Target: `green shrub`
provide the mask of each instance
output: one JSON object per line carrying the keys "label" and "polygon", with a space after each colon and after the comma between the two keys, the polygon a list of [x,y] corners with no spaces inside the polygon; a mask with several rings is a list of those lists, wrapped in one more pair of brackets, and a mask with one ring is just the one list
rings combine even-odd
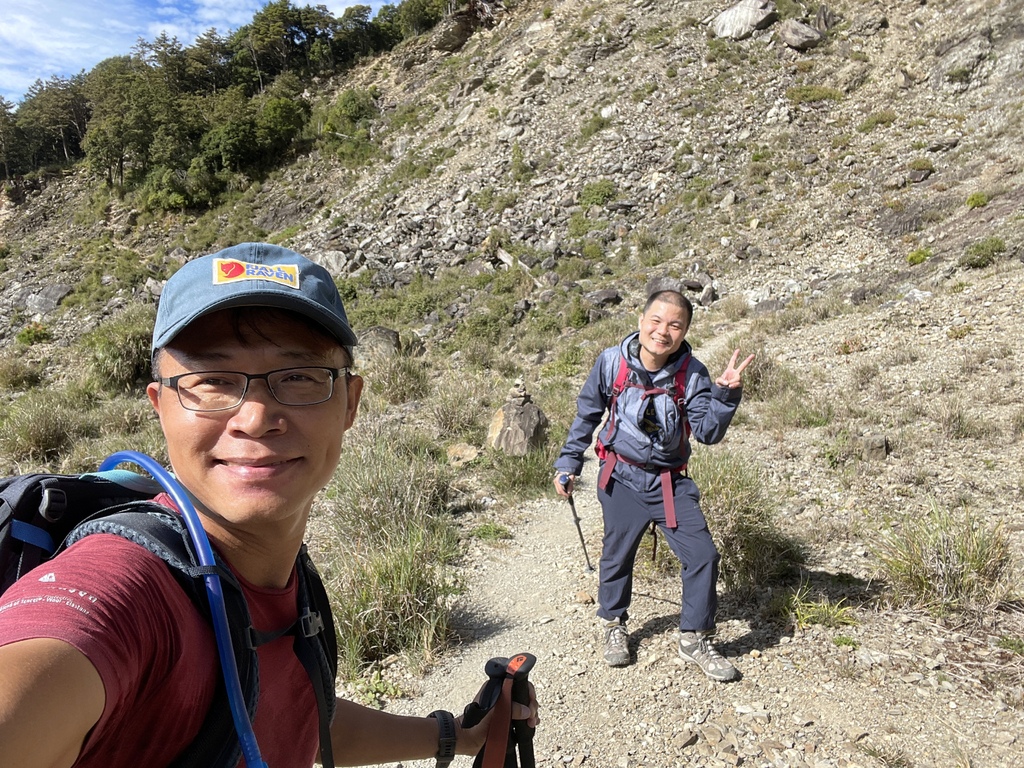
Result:
{"label": "green shrub", "polygon": [[990,200],[988,194],[981,192],[975,192],[968,196],[965,202],[966,206],[970,209],[973,209],[986,206]]}
{"label": "green shrub", "polygon": [[705,58],[708,63],[719,62],[727,64],[738,65],[742,64],[746,57],[746,52],[732,41],[714,37],[707,39],[707,52]]}
{"label": "green shrub", "polygon": [[700,209],[708,207],[713,203],[713,198],[711,192],[711,188],[713,184],[712,180],[704,177],[694,177],[687,182],[687,186],[680,199],[685,205]]}
{"label": "green shrub", "polygon": [[540,374],[544,377],[563,377],[568,378],[580,373],[587,358],[585,351],[579,345],[563,345],[555,360],[542,366]]}
{"label": "green shrub", "polygon": [[27,324],[17,332],[15,338],[18,344],[25,346],[31,346],[38,343],[43,343],[51,340],[52,335],[49,329],[43,324],[39,322],[34,321]]}
{"label": "green shrub", "polygon": [[1024,638],[1014,637],[1004,635],[998,640],[997,647],[1008,650],[1017,655],[1024,656]]}
{"label": "green shrub", "polygon": [[891,110],[884,110],[869,115],[856,129],[862,133],[869,133],[879,126],[888,126],[894,123],[896,119],[896,113]]}
{"label": "green shrub", "polygon": [[148,382],[151,374],[150,347],[156,309],[151,305],[135,305],[100,326],[83,338],[82,343],[91,375],[101,388],[113,392],[128,391],[142,383]]}
{"label": "green shrub", "polygon": [[[777,393],[766,405],[764,412],[768,422],[778,427],[805,428],[823,427],[831,423],[834,417],[834,406],[832,400],[809,398],[803,387],[794,384]],[[745,380],[749,368],[744,373]]]}
{"label": "green shrub", "polygon": [[524,158],[523,152],[520,145],[517,141],[512,147],[511,170],[511,178],[514,183],[524,183],[530,180],[536,174],[531,166]]}
{"label": "green shrub", "polygon": [[[114,245],[105,236],[84,243],[76,259],[82,265],[83,277],[62,303],[65,308],[77,307],[98,308],[106,304],[111,298],[142,285],[149,279],[160,280],[166,276],[166,265],[160,261],[142,258],[138,252]],[[210,234],[213,243],[219,237],[229,238],[238,233],[230,226],[224,226],[223,211],[209,212],[200,221],[213,228]],[[187,240],[189,250],[194,252],[204,246],[192,239],[191,233]],[[238,238],[235,242],[246,242],[257,238]],[[198,222],[193,231],[200,229]],[[244,216],[244,212],[237,213]]]}
{"label": "green shrub", "polygon": [[914,266],[921,264],[933,256],[932,248],[926,246],[913,250],[907,257],[907,261],[909,265]]}
{"label": "green shrub", "polygon": [[797,104],[808,103],[820,101],[840,101],[843,97],[843,93],[839,89],[828,87],[813,85],[806,85],[802,86],[794,86],[787,89],[786,96],[792,103]]}
{"label": "green shrub", "polygon": [[782,532],[777,525],[775,507],[754,464],[720,447],[712,449],[697,448],[691,458],[689,470],[701,491],[701,505],[717,547],[722,555],[721,570],[725,584],[730,588],[753,589],[770,585],[793,570],[804,558],[801,546]]}
{"label": "green shrub", "polygon": [[474,538],[489,541],[509,540],[513,538],[511,531],[506,526],[491,522],[487,522],[476,526],[470,531],[470,535]]}
{"label": "green shrub", "polygon": [[392,188],[401,188],[413,181],[427,179],[437,166],[453,156],[457,150],[449,147],[436,147],[427,155],[422,157],[414,153],[406,155],[394,168],[388,180],[388,185]]}
{"label": "green shrub", "polygon": [[483,384],[480,377],[474,377],[454,371],[445,371],[435,377],[438,383],[429,401],[428,409],[438,436],[442,438],[460,438],[482,443],[490,415],[485,409],[495,400],[495,391],[486,391],[488,383],[493,388],[498,385],[493,376],[486,377]]}
{"label": "green shrub", "polygon": [[450,566],[458,551],[457,533],[446,510],[452,493],[448,471],[425,453],[421,441],[394,425],[377,420],[366,432],[351,431],[351,440],[323,501],[316,505],[310,523],[310,539],[331,600],[339,643],[339,666],[342,676],[352,678],[394,653],[428,657],[445,643],[450,633],[450,598],[459,591]]}
{"label": "green shrub", "polygon": [[576,328],[583,328],[589,321],[589,311],[579,296],[573,296],[572,302],[566,314],[566,323],[569,327]]}
{"label": "green shrub", "polygon": [[966,507],[956,512],[933,504],[928,514],[908,514],[895,524],[875,549],[884,578],[888,581],[893,599],[899,604],[919,606],[938,614],[987,612],[1013,597],[1009,581],[1011,570],[1010,544],[999,526],[991,530]]}
{"label": "green shrub", "polygon": [[580,195],[580,205],[586,207],[597,205],[602,205],[614,199],[616,192],[616,186],[614,181],[610,179],[604,179],[597,181],[585,184]]}
{"label": "green shrub", "polygon": [[430,391],[430,376],[425,363],[421,360],[401,354],[394,354],[370,364],[365,374],[369,391],[387,404],[394,405],[420,399]]}
{"label": "green shrub", "polygon": [[786,605],[787,609],[797,627],[804,628],[814,625],[824,626],[830,628],[838,628],[844,626],[853,626],[858,624],[852,609],[848,606],[843,605],[843,601],[834,602],[824,597],[814,599],[810,598],[810,586],[805,583],[787,592]]}
{"label": "green shrub", "polygon": [[524,456],[511,456],[495,449],[488,452],[485,470],[488,480],[488,486],[494,489],[504,497],[516,501],[526,498],[538,498],[551,488],[552,467],[561,445],[550,435],[544,447],[532,450]]}
{"label": "green shrub", "polygon": [[753,353],[754,359],[743,372],[742,377],[744,397],[762,401],[767,401],[799,386],[799,380],[795,373],[776,361],[774,356],[767,347],[765,337],[758,335],[732,337],[719,353],[704,360],[713,378],[718,375],[725,367],[735,349],[740,349],[741,360]]}
{"label": "green shrub", "polygon": [[591,231],[599,228],[599,222],[592,220],[583,212],[577,211],[570,215],[567,227],[567,232],[570,237],[577,238],[582,238]]}
{"label": "green shrub", "polygon": [[960,260],[960,265],[967,268],[976,269],[984,268],[993,264],[1000,255],[1005,252],[1006,248],[1004,241],[998,237],[992,236],[968,245]]}
{"label": "green shrub", "polygon": [[446,4],[440,0],[404,0],[397,4],[396,20],[404,38],[415,37],[432,29],[444,16]]}
{"label": "green shrub", "polygon": [[969,83],[971,76],[971,68],[960,66],[947,71],[944,76],[948,82],[956,84],[964,84]]}
{"label": "green shrub", "polygon": [[[533,286],[531,277],[522,270],[514,269],[495,273],[486,292],[481,294],[482,301],[468,316],[460,320],[452,337],[445,342],[444,347],[449,352],[468,349],[469,345],[483,343],[501,349],[517,332],[517,326],[509,321],[515,316],[515,305]],[[515,368],[514,361],[500,359],[507,356],[498,355],[499,365]]]}
{"label": "green shrub", "polygon": [[570,281],[577,281],[585,279],[592,276],[592,265],[585,259],[574,256],[559,259],[555,267],[556,273],[563,278]]}
{"label": "green shrub", "polygon": [[796,0],[778,0],[776,3],[776,9],[780,19],[792,19],[801,20],[805,19],[808,11],[804,5]]}
{"label": "green shrub", "polygon": [[584,141],[588,140],[597,133],[611,126],[611,122],[610,118],[606,118],[599,114],[595,114],[586,121],[582,127],[581,132],[581,136]]}
{"label": "green shrub", "polygon": [[134,396],[131,403],[118,399],[102,406],[90,419],[99,435],[78,438],[62,452],[56,466],[60,472],[74,474],[95,471],[105,458],[116,452],[128,449],[139,451],[152,457],[159,462],[167,466],[166,444],[158,421],[147,400]]}
{"label": "green shrub", "polygon": [[159,426],[158,418],[148,399],[133,393],[129,395],[120,395],[108,400],[97,402],[92,410],[94,422],[100,436],[125,439],[146,431],[153,426]]}
{"label": "green shrub", "polygon": [[908,164],[909,170],[926,171],[934,171],[934,165],[931,159],[923,157],[913,158]]}

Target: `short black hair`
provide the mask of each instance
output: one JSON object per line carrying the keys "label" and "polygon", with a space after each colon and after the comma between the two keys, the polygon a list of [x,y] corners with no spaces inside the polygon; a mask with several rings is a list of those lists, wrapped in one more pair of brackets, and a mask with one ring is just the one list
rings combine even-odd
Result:
{"label": "short black hair", "polygon": [[645,314],[655,301],[661,301],[678,307],[684,310],[687,316],[687,322],[688,326],[692,322],[693,312],[693,305],[687,297],[678,291],[669,289],[654,291],[649,297],[644,307],[643,313]]}

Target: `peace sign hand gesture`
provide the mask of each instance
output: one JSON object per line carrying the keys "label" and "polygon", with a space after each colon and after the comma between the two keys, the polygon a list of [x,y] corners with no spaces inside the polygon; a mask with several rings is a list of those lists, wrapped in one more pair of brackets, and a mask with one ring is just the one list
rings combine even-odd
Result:
{"label": "peace sign hand gesture", "polygon": [[735,389],[741,387],[741,374],[754,358],[753,354],[749,355],[744,361],[737,366],[737,360],[740,353],[740,349],[735,349],[729,362],[724,372],[716,379],[715,383],[722,388]]}

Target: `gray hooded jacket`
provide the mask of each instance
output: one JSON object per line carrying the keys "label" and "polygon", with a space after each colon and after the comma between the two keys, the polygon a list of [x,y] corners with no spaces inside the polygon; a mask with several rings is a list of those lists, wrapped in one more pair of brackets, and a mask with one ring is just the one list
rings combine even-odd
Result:
{"label": "gray hooded jacket", "polygon": [[655,487],[659,483],[658,473],[644,470],[680,467],[688,462],[691,450],[683,419],[689,422],[694,440],[706,444],[714,444],[723,439],[742,397],[742,389],[721,388],[713,383],[706,367],[693,357],[686,341],[664,367],[654,373],[646,371],[639,359],[639,332],[634,332],[618,346],[606,349],[601,352],[577,399],[577,415],[571,426],[566,442],[555,464],[556,471],[576,475],[581,474],[584,454],[611,401],[614,384],[623,356],[629,368],[628,378],[642,387],[656,387],[673,391],[677,372],[686,361],[684,397],[680,400],[681,412],[670,394],[652,395],[646,403],[643,388],[625,387],[616,400],[614,425],[611,435],[606,424],[602,426],[598,438],[625,461],[616,462],[613,476],[643,490]]}

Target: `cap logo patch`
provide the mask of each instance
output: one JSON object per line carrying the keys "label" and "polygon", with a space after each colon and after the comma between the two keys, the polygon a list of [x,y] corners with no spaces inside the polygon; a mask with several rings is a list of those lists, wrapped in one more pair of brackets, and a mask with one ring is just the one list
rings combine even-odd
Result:
{"label": "cap logo patch", "polygon": [[299,273],[297,265],[278,265],[270,266],[245,262],[233,259],[214,259],[213,285],[233,283],[248,280],[266,280],[297,289],[299,288]]}

